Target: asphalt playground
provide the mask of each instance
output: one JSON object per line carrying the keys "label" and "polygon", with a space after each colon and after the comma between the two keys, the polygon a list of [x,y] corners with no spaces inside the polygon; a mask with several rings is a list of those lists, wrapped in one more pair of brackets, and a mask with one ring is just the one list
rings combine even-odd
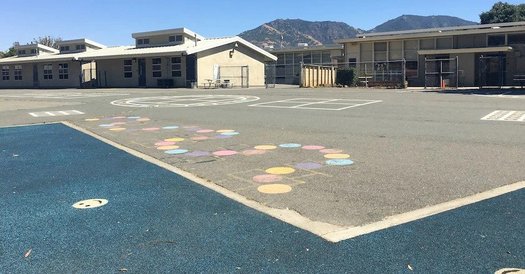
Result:
{"label": "asphalt playground", "polygon": [[525,152],[525,95],[520,91],[493,93],[439,93],[408,90],[278,88],[272,89],[181,90],[177,89],[47,90],[0,90],[0,259],[1,273],[86,273],[101,272],[160,273],[199,272],[342,273],[501,273],[525,268],[525,203],[525,174],[523,167]]}

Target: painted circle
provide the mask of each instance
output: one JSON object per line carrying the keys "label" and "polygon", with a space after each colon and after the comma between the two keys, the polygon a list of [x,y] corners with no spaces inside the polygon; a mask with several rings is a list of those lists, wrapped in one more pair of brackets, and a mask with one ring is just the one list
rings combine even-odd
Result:
{"label": "painted circle", "polygon": [[114,125],[112,124],[101,124],[98,126],[103,127],[111,127]]}
{"label": "painted circle", "polygon": [[312,145],[308,145],[301,147],[306,150],[321,150],[325,148],[324,146]]}
{"label": "painted circle", "polygon": [[318,164],[320,163],[310,162],[305,162],[303,163],[299,163],[295,165],[295,168],[299,169],[308,170],[317,169],[322,167],[324,165]]}
{"label": "painted circle", "polygon": [[220,133],[235,132],[235,130],[231,129],[230,129],[220,129],[222,130],[218,130],[215,132]]}
{"label": "painted circle", "polygon": [[114,116],[116,117],[112,117],[112,119],[125,119],[128,117],[122,116]]}
{"label": "painted circle", "polygon": [[221,135],[232,136],[238,135],[241,133],[237,132],[223,132],[225,133],[221,133]]}
{"label": "painted circle", "polygon": [[176,142],[160,141],[156,143],[155,142],[155,146],[164,146],[175,145],[176,143]]}
{"label": "painted circle", "polygon": [[191,140],[198,141],[208,140],[210,138],[206,136],[194,136],[196,137],[192,137]]}
{"label": "painted circle", "polygon": [[261,155],[266,153],[266,151],[264,150],[246,150],[241,153],[246,156]]}
{"label": "painted circle", "polygon": [[214,130],[208,129],[201,129],[195,132],[200,133],[209,133],[214,132]]}
{"label": "painted circle", "polygon": [[186,140],[183,138],[176,137],[172,138],[164,139],[164,141],[169,142],[180,142]]}
{"label": "painted circle", "polygon": [[125,131],[126,129],[127,128],[122,128],[119,127],[115,128],[111,128],[108,130],[113,131],[120,132],[121,131]]}
{"label": "painted circle", "polygon": [[263,175],[257,175],[252,178],[252,180],[258,183],[273,183],[278,182],[283,180],[283,177],[279,175],[269,174],[265,174]]}
{"label": "painted circle", "polygon": [[213,137],[216,139],[226,139],[231,138],[234,136],[226,135],[217,135]]}
{"label": "painted circle", "polygon": [[150,121],[150,119],[148,118],[139,118],[135,120],[141,122]]}
{"label": "painted circle", "polygon": [[333,160],[328,160],[327,159],[326,164],[330,165],[341,166],[352,165],[354,162],[352,160],[346,159],[331,159]]}
{"label": "painted circle", "polygon": [[83,200],[76,203],[71,206],[78,209],[82,209],[95,208],[100,207],[106,205],[108,202],[108,200],[104,199],[86,199],[88,200]]}
{"label": "painted circle", "polygon": [[142,131],[156,131],[160,130],[160,128],[152,127],[150,128],[143,128]]}
{"label": "painted circle", "polygon": [[265,194],[282,194],[290,192],[293,189],[290,186],[282,184],[265,184],[267,185],[262,185],[257,188],[258,191]]}
{"label": "painted circle", "polygon": [[85,121],[98,121],[101,119],[97,118],[89,118],[85,119]]}
{"label": "painted circle", "polygon": [[260,98],[255,96],[239,95],[201,95],[169,96],[165,96],[145,97],[121,99],[110,102],[113,105],[124,107],[153,107],[157,108],[176,107],[190,107],[211,106],[235,104],[251,102],[259,100]]}
{"label": "painted circle", "polygon": [[124,125],[127,123],[125,122],[115,122],[111,124],[115,125]]}
{"label": "painted circle", "polygon": [[169,145],[165,146],[159,146],[158,145],[157,150],[174,150],[179,148],[179,146],[173,145]]}
{"label": "painted circle", "polygon": [[178,126],[165,126],[161,128],[164,129],[169,129],[167,130],[172,129],[177,129],[180,127]]}
{"label": "painted circle", "polygon": [[130,116],[126,118],[130,119],[139,119],[142,117],[138,116]]}
{"label": "painted circle", "polygon": [[328,159],[345,159],[350,158],[350,155],[348,154],[325,154],[324,157]]}
{"label": "painted circle", "polygon": [[297,148],[301,147],[301,144],[293,143],[288,143],[284,144],[280,144],[279,147],[284,148]]}
{"label": "painted circle", "polygon": [[182,149],[174,149],[172,150],[166,150],[164,153],[172,155],[175,155],[184,154],[188,152],[188,150]]}
{"label": "painted circle", "polygon": [[213,155],[218,156],[229,156],[234,155],[238,153],[237,151],[229,150],[220,150],[222,151],[217,151],[213,152]]}
{"label": "painted circle", "polygon": [[273,150],[277,148],[275,145],[260,145],[253,147],[258,150]]}
{"label": "painted circle", "polygon": [[186,153],[185,156],[195,157],[199,157],[208,156],[210,155],[210,152],[204,151],[191,151],[193,152]]}
{"label": "painted circle", "polygon": [[321,153],[330,154],[338,154],[343,152],[343,150],[335,149],[324,149],[320,150]]}
{"label": "painted circle", "polygon": [[281,175],[290,174],[295,172],[295,169],[294,169],[290,167],[271,167],[273,168],[266,169],[265,172],[269,174],[277,175]]}

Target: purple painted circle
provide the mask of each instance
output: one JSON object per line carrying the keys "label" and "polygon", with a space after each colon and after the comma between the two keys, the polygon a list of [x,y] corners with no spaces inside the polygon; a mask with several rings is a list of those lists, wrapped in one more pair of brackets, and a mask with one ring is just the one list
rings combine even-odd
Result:
{"label": "purple painted circle", "polygon": [[212,153],[205,151],[192,151],[194,152],[190,152],[184,155],[188,156],[193,157],[199,157],[208,156]]}
{"label": "purple painted circle", "polygon": [[295,165],[295,168],[299,169],[308,170],[317,169],[322,167],[322,165],[318,163],[312,162],[305,162],[303,163],[299,163]]}
{"label": "purple painted circle", "polygon": [[213,137],[216,139],[224,139],[231,138],[234,136],[226,135],[217,135]]}
{"label": "purple painted circle", "polygon": [[217,151],[213,152],[213,155],[218,156],[229,156],[237,154],[238,152],[230,150],[223,150],[221,151]]}
{"label": "purple painted circle", "polygon": [[164,152],[167,154],[173,155],[184,154],[188,152],[188,150],[182,149],[181,149],[177,149],[173,150],[168,150]]}
{"label": "purple painted circle", "polygon": [[280,144],[279,147],[284,148],[297,148],[301,147],[301,144],[293,143],[288,143],[284,144]]}
{"label": "purple painted circle", "polygon": [[321,150],[325,148],[324,146],[312,145],[308,145],[301,147],[306,150]]}
{"label": "purple painted circle", "polygon": [[246,150],[241,153],[246,156],[259,155],[265,154],[268,151],[264,150]]}
{"label": "purple painted circle", "polygon": [[267,174],[263,174],[265,175],[257,175],[252,178],[252,180],[258,183],[271,183],[278,182],[283,180],[283,177],[279,175]]}

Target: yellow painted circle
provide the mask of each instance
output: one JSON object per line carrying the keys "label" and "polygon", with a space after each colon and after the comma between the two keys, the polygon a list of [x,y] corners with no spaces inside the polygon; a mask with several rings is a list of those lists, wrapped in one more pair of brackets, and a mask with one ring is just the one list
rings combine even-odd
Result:
{"label": "yellow painted circle", "polygon": [[180,147],[178,146],[173,145],[169,145],[167,146],[158,146],[157,149],[160,150],[172,150],[177,149]]}
{"label": "yellow painted circle", "polygon": [[236,130],[228,129],[221,129],[223,130],[218,130],[215,132],[220,133],[233,132]]}
{"label": "yellow painted circle", "polygon": [[276,146],[272,145],[261,145],[253,147],[258,150],[273,150],[277,148]]}
{"label": "yellow painted circle", "polygon": [[178,137],[174,138],[164,139],[164,141],[171,142],[179,142],[184,141],[184,138],[179,138]]}
{"label": "yellow painted circle", "polygon": [[72,207],[79,209],[95,208],[98,207],[103,206],[108,203],[108,200],[104,199],[90,199],[86,200],[80,201],[72,205]]}
{"label": "yellow painted circle", "polygon": [[258,191],[265,194],[282,194],[290,192],[293,189],[290,186],[282,184],[269,184],[265,185],[262,185],[257,188]]}
{"label": "yellow painted circle", "polygon": [[101,119],[97,118],[87,118],[89,119],[85,119],[85,121],[98,121]]}
{"label": "yellow painted circle", "polygon": [[295,172],[295,169],[288,167],[275,167],[267,169],[264,171],[269,174],[277,175],[281,175],[290,174]]}
{"label": "yellow painted circle", "polygon": [[325,154],[324,157],[328,159],[346,159],[350,157],[350,155],[346,154]]}
{"label": "yellow painted circle", "polygon": [[127,129],[125,128],[111,128],[108,130],[113,131],[118,131],[116,132],[120,131],[123,131]]}

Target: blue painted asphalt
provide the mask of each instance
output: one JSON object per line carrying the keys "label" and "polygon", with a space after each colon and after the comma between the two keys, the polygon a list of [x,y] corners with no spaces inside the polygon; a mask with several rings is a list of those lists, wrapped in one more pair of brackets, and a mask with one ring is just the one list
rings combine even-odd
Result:
{"label": "blue painted asphalt", "polygon": [[[0,129],[0,273],[109,273],[127,270],[128,273],[233,272],[250,273],[254,272],[367,273],[493,273],[500,268],[511,267],[525,268],[525,237],[523,231],[525,224],[525,189],[475,204],[417,221],[334,244],[239,204],[168,171],[137,158],[63,125],[55,124]],[[110,201],[107,205],[94,209],[75,209],[70,206],[76,202],[90,198],[102,198]]]}

